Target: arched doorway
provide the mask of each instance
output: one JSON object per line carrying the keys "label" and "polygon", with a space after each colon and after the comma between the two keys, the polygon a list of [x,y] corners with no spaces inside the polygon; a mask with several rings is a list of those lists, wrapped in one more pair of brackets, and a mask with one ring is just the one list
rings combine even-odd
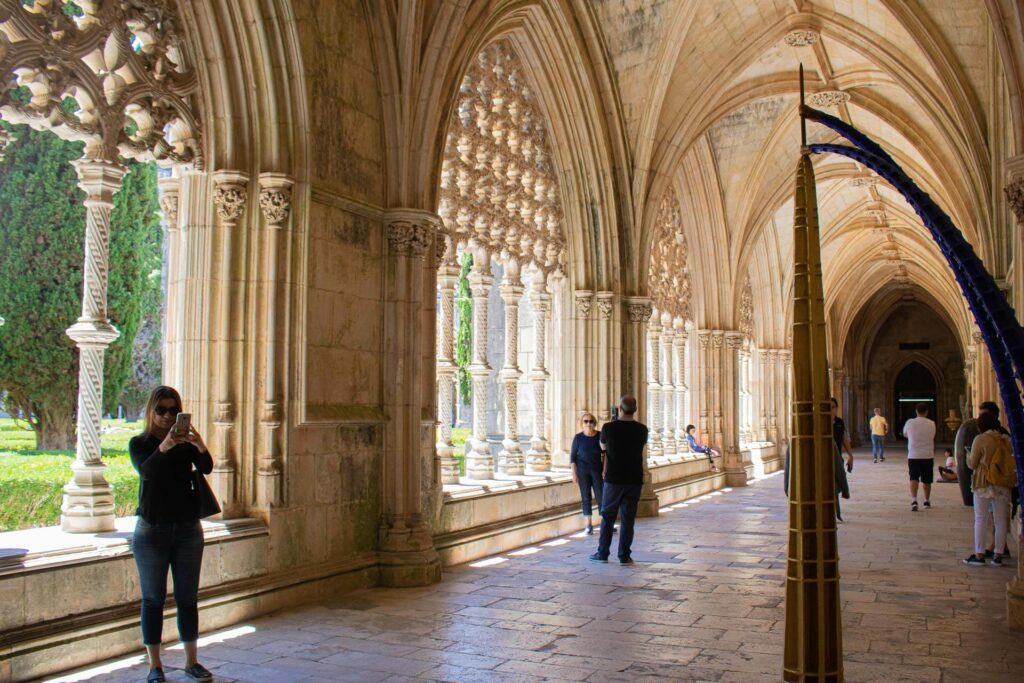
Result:
{"label": "arched doorway", "polygon": [[924,364],[914,361],[907,365],[898,373],[893,386],[896,411],[897,439],[901,440],[905,439],[901,429],[907,420],[915,417],[915,409],[918,404],[923,403],[929,406],[929,417],[935,421],[937,413],[936,394],[936,380],[931,371]]}

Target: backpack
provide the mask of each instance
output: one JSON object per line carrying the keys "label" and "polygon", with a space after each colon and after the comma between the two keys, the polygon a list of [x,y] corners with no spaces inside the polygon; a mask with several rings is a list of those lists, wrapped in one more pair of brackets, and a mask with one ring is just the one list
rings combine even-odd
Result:
{"label": "backpack", "polygon": [[998,444],[987,468],[986,477],[992,485],[1010,488],[1017,486],[1017,471],[1009,439],[1001,435],[998,439]]}

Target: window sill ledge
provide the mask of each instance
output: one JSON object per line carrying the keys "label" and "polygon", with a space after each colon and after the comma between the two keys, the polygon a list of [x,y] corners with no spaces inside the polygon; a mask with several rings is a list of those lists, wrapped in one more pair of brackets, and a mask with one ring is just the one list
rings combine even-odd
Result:
{"label": "window sill ledge", "polygon": [[[133,516],[115,519],[115,531],[96,533],[66,533],[59,526],[25,529],[0,533],[0,576],[55,568],[63,566],[131,555],[130,542],[137,518]],[[266,534],[268,530],[262,520],[251,518],[240,518],[227,520],[202,520],[204,539],[208,543]]]}

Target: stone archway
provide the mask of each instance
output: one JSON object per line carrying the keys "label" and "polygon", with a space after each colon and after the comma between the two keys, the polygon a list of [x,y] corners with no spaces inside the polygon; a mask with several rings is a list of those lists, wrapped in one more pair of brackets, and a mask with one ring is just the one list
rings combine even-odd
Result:
{"label": "stone archway", "polygon": [[933,420],[938,413],[939,382],[932,371],[924,364],[917,360],[912,360],[896,373],[892,382],[890,392],[893,397],[894,412],[893,417],[895,425],[894,434],[898,440],[902,441],[906,439],[902,432],[902,425],[915,416],[916,405],[922,404],[929,405],[929,414]]}

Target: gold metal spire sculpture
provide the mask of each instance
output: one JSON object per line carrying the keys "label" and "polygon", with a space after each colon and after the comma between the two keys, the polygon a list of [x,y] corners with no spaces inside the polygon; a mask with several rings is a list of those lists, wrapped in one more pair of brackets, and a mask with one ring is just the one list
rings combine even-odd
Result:
{"label": "gold metal spire sculpture", "polygon": [[823,289],[815,178],[806,139],[803,70],[801,65],[800,76],[802,149],[797,169],[794,214],[794,293],[792,415],[789,496],[789,514],[784,671],[784,681],[821,682],[843,682],[841,622],[836,517],[834,446],[832,442]]}

